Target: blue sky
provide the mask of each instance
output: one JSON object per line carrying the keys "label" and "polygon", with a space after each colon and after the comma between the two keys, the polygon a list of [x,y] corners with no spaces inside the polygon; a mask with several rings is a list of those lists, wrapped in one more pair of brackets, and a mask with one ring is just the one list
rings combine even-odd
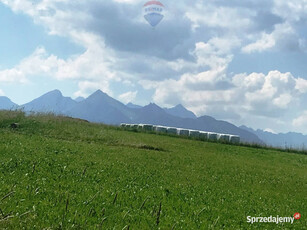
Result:
{"label": "blue sky", "polygon": [[251,0],[245,1],[211,0],[190,2],[182,0],[174,1],[162,1],[166,8],[164,20],[153,30],[142,16],[142,6],[147,1],[133,0],[90,0],[86,1],[50,0],[0,0],[0,94],[8,97],[17,104],[23,104],[53,89],[60,89],[65,96],[77,97],[81,96],[85,97],[98,89],[125,103],[130,101],[143,105],[154,102],[161,106],[169,107],[180,103],[199,115],[209,115],[241,125],[281,132],[296,131],[306,133],[307,127],[307,70],[306,66],[307,56],[307,3],[303,0]]}

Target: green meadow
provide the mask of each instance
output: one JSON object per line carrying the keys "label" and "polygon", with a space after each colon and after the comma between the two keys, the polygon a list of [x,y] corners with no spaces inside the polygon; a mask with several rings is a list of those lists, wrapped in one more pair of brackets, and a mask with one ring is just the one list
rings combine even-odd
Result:
{"label": "green meadow", "polygon": [[[2,111],[0,115],[0,229],[170,229],[307,229],[307,155],[275,150],[200,141],[184,138],[122,130],[116,127],[90,123],[81,120],[51,115],[34,115],[26,116],[22,113]],[[292,224],[286,223],[247,223],[247,216],[271,216],[292,217],[298,211],[303,217]],[[11,123],[19,123],[17,128],[10,127]]]}

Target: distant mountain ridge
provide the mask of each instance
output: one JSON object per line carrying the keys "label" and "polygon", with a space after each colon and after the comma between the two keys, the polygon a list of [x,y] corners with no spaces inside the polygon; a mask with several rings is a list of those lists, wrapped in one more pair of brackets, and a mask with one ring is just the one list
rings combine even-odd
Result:
{"label": "distant mountain ridge", "polygon": [[291,132],[287,133],[282,133],[276,134],[258,129],[259,130],[256,130],[249,128],[245,126],[240,126],[240,128],[255,134],[256,135],[263,141],[266,145],[274,147],[287,148],[306,149],[307,147],[307,135],[304,135],[300,133]]}
{"label": "distant mountain ridge", "polygon": [[20,108],[26,111],[35,112],[52,112],[56,114],[66,114],[66,111],[73,107],[78,103],[69,97],[64,97],[60,91],[58,90],[53,90],[43,95],[38,98],[33,100],[30,102],[20,106]]}
{"label": "distant mountain ridge", "polygon": [[[167,114],[183,118],[189,118],[196,119],[197,117],[193,112],[188,110],[183,106],[180,104],[179,104],[174,107],[170,108],[163,108]],[[126,104],[127,107],[134,109],[140,109],[144,107],[134,104],[130,102],[131,103]]]}
{"label": "distant mountain ridge", "polygon": [[132,104],[126,105],[118,101],[99,90],[95,92],[86,99],[78,101],[74,100],[69,97],[64,97],[59,90],[53,90],[30,102],[20,106],[24,111],[39,112],[52,112],[56,114],[60,114],[87,120],[91,122],[102,123],[117,125],[121,123],[148,123],[157,125],[161,125],[185,128],[231,134],[240,135],[242,141],[245,142],[263,144],[263,142],[253,133],[238,127],[228,122],[220,121],[208,116],[204,116],[197,118],[195,114],[185,108],[181,105],[178,105],[173,108],[168,109],[164,109],[153,103],[150,104],[143,107],[134,105]]}
{"label": "distant mountain ridge", "polygon": [[0,96],[0,110],[10,110],[16,108],[17,108],[18,105],[11,101],[8,97],[2,96]]}

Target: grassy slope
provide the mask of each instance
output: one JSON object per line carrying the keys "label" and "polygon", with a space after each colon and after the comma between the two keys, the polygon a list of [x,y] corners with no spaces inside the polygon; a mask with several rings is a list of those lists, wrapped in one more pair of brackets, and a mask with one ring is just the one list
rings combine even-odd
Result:
{"label": "grassy slope", "polygon": [[[307,156],[268,150],[203,142],[158,135],[122,131],[115,128],[60,117],[44,116],[26,118],[20,113],[8,113],[0,112],[0,228],[15,229],[41,229],[45,228],[58,229],[121,229],[129,225],[131,229],[186,229],[307,229]],[[293,225],[259,224],[249,225],[246,221],[246,216],[292,216],[296,212],[301,212],[302,218]],[[14,121],[20,123],[19,130],[11,130],[8,125]],[[161,209],[158,228],[157,223],[160,201]],[[9,215],[7,219],[2,218]]]}

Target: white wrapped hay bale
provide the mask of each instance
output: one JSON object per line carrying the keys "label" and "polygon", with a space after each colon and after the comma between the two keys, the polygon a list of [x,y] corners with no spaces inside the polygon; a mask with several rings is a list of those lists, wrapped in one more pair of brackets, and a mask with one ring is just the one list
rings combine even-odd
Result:
{"label": "white wrapped hay bale", "polygon": [[234,135],[230,135],[230,143],[237,144],[241,143],[240,142],[240,136]]}
{"label": "white wrapped hay bale", "polygon": [[134,130],[138,129],[139,125],[137,124],[132,124],[129,126],[131,127],[129,128]]}
{"label": "white wrapped hay bale", "polygon": [[177,129],[177,135],[184,136],[189,136],[189,130],[187,129]]}
{"label": "white wrapped hay bale", "polygon": [[217,141],[218,137],[219,136],[215,133],[210,133],[212,132],[208,133],[208,140]]}
{"label": "white wrapped hay bale", "polygon": [[196,130],[189,130],[189,136],[195,138],[199,138],[200,132]]}
{"label": "white wrapped hay bale", "polygon": [[120,125],[121,128],[126,128],[126,125],[128,124],[122,123]]}
{"label": "white wrapped hay bale", "polygon": [[169,127],[167,127],[167,132],[168,134],[172,134],[176,135],[177,133],[177,128]]}
{"label": "white wrapped hay bale", "polygon": [[208,138],[208,132],[200,131],[199,134],[199,139],[203,140],[207,140]]}
{"label": "white wrapped hay bale", "polygon": [[153,125],[148,124],[144,124],[142,129],[145,131],[153,131]]}
{"label": "white wrapped hay bale", "polygon": [[156,126],[155,131],[158,133],[167,133],[167,128],[163,126]]}
{"label": "white wrapped hay bale", "polygon": [[222,142],[229,142],[230,139],[230,135],[226,134],[218,134],[218,140]]}

